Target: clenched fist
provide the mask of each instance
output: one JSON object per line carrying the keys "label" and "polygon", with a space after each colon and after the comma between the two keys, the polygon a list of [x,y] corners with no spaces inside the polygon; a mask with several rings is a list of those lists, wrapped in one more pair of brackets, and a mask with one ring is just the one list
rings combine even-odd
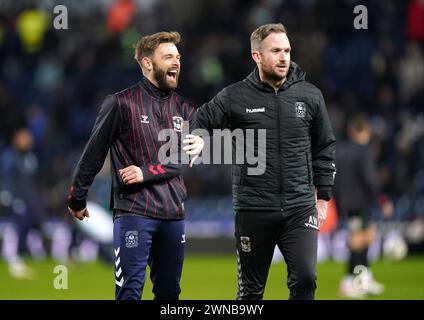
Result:
{"label": "clenched fist", "polygon": [[80,220],[82,220],[86,217],[89,218],[89,213],[87,209],[88,208],[85,208],[79,211],[72,210],[69,206],[68,208],[69,212],[76,218]]}

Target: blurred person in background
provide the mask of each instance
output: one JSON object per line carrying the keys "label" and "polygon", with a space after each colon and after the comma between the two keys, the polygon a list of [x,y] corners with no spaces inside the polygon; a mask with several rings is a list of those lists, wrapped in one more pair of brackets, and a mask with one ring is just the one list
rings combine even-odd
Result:
{"label": "blurred person in background", "polygon": [[[393,205],[387,196],[380,194],[375,155],[370,144],[372,132],[368,118],[363,114],[357,114],[348,120],[347,131],[348,140],[337,144],[336,160],[337,172],[334,194],[338,212],[347,218],[349,236],[348,240],[349,256],[346,276],[341,280],[340,292],[343,297],[352,298],[364,298],[368,295],[381,295],[384,291],[384,285],[377,282],[372,274],[367,256],[369,246],[375,241],[377,229],[372,220],[372,206],[377,199],[384,217],[389,218],[393,212]],[[359,274],[361,270],[356,266],[362,266],[366,268],[364,282],[355,281],[355,275]]]}
{"label": "blurred person in background", "polygon": [[37,190],[34,179],[37,173],[38,167],[38,159],[32,151],[33,145],[33,136],[31,132],[26,126],[19,125],[13,134],[10,148],[5,148],[0,155],[0,159],[2,164],[0,175],[1,179],[0,186],[0,190],[3,196],[2,199],[7,201],[2,201],[3,206],[7,208],[6,212],[7,218],[13,229],[6,228],[6,232],[3,235],[3,247],[2,252],[9,264],[9,270],[12,276],[19,278],[32,278],[33,274],[32,270],[26,266],[20,256],[29,253],[35,258],[43,258],[45,255],[42,239],[39,235],[42,223],[45,219],[45,208],[43,205],[43,200]]}
{"label": "blurred person in background", "polygon": [[[78,219],[82,220],[90,215],[86,207],[87,192],[95,177],[102,167],[107,154],[110,149],[112,183],[110,207],[114,214],[115,294],[116,300],[139,300],[142,296],[146,273],[146,265],[150,265],[154,297],[160,300],[177,300],[181,291],[180,280],[183,266],[185,239],[184,228],[186,189],[182,179],[182,164],[160,164],[158,151],[165,142],[158,138],[160,130],[167,129],[181,136],[185,120],[189,122],[194,119],[195,109],[186,99],[175,92],[180,72],[180,55],[176,45],[180,43],[180,34],[176,32],[160,32],[141,38],[135,47],[135,58],[142,69],[142,80],[136,84],[117,93],[107,96],[100,108],[91,135],[79,161],[73,178],[69,198],[69,211]],[[182,148],[178,140],[178,151]]]}
{"label": "blurred person in background", "polygon": [[18,124],[12,135],[10,147],[5,148],[0,154],[0,189],[1,199],[0,203],[5,213],[5,231],[2,235],[3,241],[2,254],[9,263],[9,269],[12,276],[19,278],[30,278],[34,275],[19,257],[29,254],[35,260],[45,259],[49,254],[53,259],[62,263],[68,262],[69,256],[69,248],[71,244],[71,231],[65,220],[60,216],[52,217],[45,198],[45,194],[40,187],[39,181],[40,171],[39,159],[34,151],[34,134],[25,124]]}
{"label": "blurred person in background", "polygon": [[[262,300],[275,245],[281,250],[287,264],[290,299],[314,299],[316,287],[317,239],[319,228],[326,218],[335,172],[334,160],[335,140],[321,91],[305,80],[305,72],[291,60],[291,46],[284,26],[280,23],[262,25],[251,34],[251,55],[257,66],[247,78],[225,88],[210,101],[199,108],[197,118],[199,127],[211,131],[215,129],[266,129],[266,141],[255,142],[254,153],[265,152],[257,146],[261,143],[266,144],[266,156],[265,171],[261,174],[249,175],[249,164],[233,164],[233,205],[236,212],[235,217],[238,269],[238,299],[249,300]],[[237,150],[233,146],[233,160]]]}

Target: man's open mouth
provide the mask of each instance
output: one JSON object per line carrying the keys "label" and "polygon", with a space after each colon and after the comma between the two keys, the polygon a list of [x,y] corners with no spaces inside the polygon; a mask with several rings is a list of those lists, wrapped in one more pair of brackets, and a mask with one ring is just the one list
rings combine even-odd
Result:
{"label": "man's open mouth", "polygon": [[177,71],[175,70],[170,70],[172,71],[168,71],[167,74],[168,77],[175,81],[177,77]]}

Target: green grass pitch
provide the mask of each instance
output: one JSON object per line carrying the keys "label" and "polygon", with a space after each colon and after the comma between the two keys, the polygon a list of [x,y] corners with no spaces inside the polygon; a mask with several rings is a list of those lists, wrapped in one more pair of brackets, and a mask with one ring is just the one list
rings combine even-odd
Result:
{"label": "green grass pitch", "polygon": [[[68,290],[56,290],[53,285],[55,276],[53,272],[56,263],[52,261],[28,261],[28,263],[35,272],[35,278],[31,280],[18,280],[10,277],[5,263],[0,260],[0,299],[114,299],[114,281],[113,266],[98,262],[94,263],[81,263],[68,265]],[[182,291],[180,298],[186,300],[208,299],[213,300],[234,300],[236,295],[236,257],[229,255],[216,256],[200,255],[187,255],[184,264],[183,274],[181,283]],[[424,256],[414,256],[398,262],[377,261],[373,266],[373,272],[377,280],[387,285],[385,294],[374,299],[424,299]],[[316,293],[316,299],[340,299],[338,292],[339,283],[345,268],[343,264],[330,261],[318,264],[318,287]],[[264,298],[271,300],[278,299],[285,300],[288,296],[288,291],[286,287],[286,268],[284,263],[277,263],[272,265],[268,279]],[[152,299],[152,286],[149,278],[144,288],[143,299]]]}

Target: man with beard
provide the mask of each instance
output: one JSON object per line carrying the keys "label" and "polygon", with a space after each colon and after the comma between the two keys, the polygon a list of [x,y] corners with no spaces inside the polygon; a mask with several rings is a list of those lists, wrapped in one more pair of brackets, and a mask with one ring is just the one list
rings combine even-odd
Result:
{"label": "man with beard", "polygon": [[[254,154],[259,154],[258,159],[265,159],[265,171],[253,170],[248,158],[243,164],[234,163],[234,158],[240,158],[233,146],[233,204],[235,211],[235,230],[238,259],[238,299],[262,299],[275,244],[279,247],[287,264],[290,299],[313,299],[316,287],[317,240],[319,227],[325,220],[335,174],[334,158],[335,150],[335,138],[328,117],[323,97],[320,90],[305,80],[305,72],[290,58],[291,46],[283,24],[267,24],[256,29],[251,36],[251,55],[257,66],[247,78],[225,88],[209,102],[200,107],[197,114],[198,126],[210,132],[214,129],[231,129],[254,130],[257,138],[259,129],[266,129],[266,141],[246,141],[245,146],[254,146]],[[189,139],[193,144],[186,149],[195,149],[200,142]]]}
{"label": "man with beard", "polygon": [[[110,207],[114,214],[115,296],[116,300],[127,299],[140,300],[144,286],[147,263],[150,267],[155,299],[175,300],[179,298],[180,291],[180,279],[183,265],[185,238],[184,233],[184,201],[186,197],[186,189],[181,175],[182,171],[181,161],[174,164],[165,164],[160,161],[159,149],[165,142],[159,139],[159,131],[166,129],[178,134],[178,143],[185,123],[194,119],[195,110],[186,99],[175,92],[180,71],[180,55],[176,46],[180,41],[180,34],[176,32],[161,32],[142,37],[135,47],[135,57],[141,68],[143,76],[140,82],[117,93],[107,96],[101,106],[90,137],[76,168],[68,198],[69,210],[79,221],[89,216],[86,206],[86,201],[88,190],[95,176],[100,170],[110,149],[112,183]],[[182,148],[179,143],[178,152]]]}

